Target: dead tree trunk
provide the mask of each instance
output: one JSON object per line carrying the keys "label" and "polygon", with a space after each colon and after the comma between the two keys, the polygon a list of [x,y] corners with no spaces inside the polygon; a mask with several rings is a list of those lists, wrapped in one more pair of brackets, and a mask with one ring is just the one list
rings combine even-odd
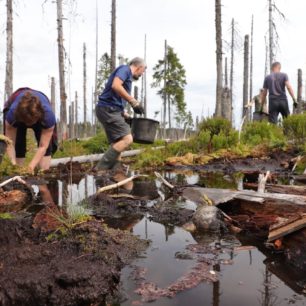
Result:
{"label": "dead tree trunk", "polygon": [[72,116],[73,118],[72,111],[72,105],[69,105],[69,115],[68,113],[69,117],[69,139],[73,138],[72,137],[72,132],[73,128],[72,123]]}
{"label": "dead tree trunk", "polygon": [[271,70],[271,66],[274,61],[274,34],[273,11],[273,5],[272,0],[268,0],[269,2],[269,65]]}
{"label": "dead tree trunk", "polygon": [[55,100],[55,78],[53,77],[51,77],[51,106],[54,113],[54,114],[56,113]]}
{"label": "dead tree trunk", "polygon": [[86,45],[84,42],[83,47],[83,102],[84,120],[84,137],[87,137],[87,80],[86,61]]}
{"label": "dead tree trunk", "polygon": [[249,96],[249,101],[251,101],[253,97],[253,54],[254,32],[254,17],[252,14],[251,31],[251,36],[250,53],[250,79]]}
{"label": "dead tree trunk", "polygon": [[6,2],[7,10],[7,16],[6,37],[6,66],[5,85],[5,93],[4,100],[6,101],[13,91],[13,0],[7,0]]}
{"label": "dead tree trunk", "polygon": [[78,116],[78,94],[76,90],[75,95],[75,137],[78,138],[79,138],[79,130],[78,123],[79,125]]}
{"label": "dead tree trunk", "polygon": [[116,0],[112,0],[111,20],[111,70],[114,70],[116,67]]}
{"label": "dead tree trunk", "polygon": [[167,74],[167,55],[168,53],[167,40],[165,40],[165,48],[164,53],[165,51],[164,58],[164,86],[163,103],[163,119],[164,135],[164,139],[166,136],[166,122],[167,104],[167,97],[166,88],[167,82],[166,78]]}
{"label": "dead tree trunk", "polygon": [[269,68],[268,70],[269,56],[269,47],[268,45],[266,35],[265,38],[265,71],[264,76],[265,78],[268,74]]}
{"label": "dead tree trunk", "polygon": [[99,43],[99,26],[98,7],[98,1],[96,1],[96,45],[95,64],[95,86],[94,93],[93,104],[92,108],[93,114],[92,122],[93,128],[93,132],[95,135],[96,131],[96,122],[95,109],[96,103],[98,99],[98,67],[99,63],[98,59],[99,47],[98,49]]}
{"label": "dead tree trunk", "polygon": [[231,115],[231,123],[233,120],[233,115],[232,117],[233,107],[233,93],[234,71],[234,59],[235,41],[235,22],[233,17],[232,21],[231,30],[231,55],[230,80],[230,91]]}
{"label": "dead tree trunk", "polygon": [[70,121],[71,127],[71,131],[70,138],[73,139],[75,138],[75,108],[74,110],[75,106],[75,102],[72,101],[71,104],[71,123]]}
{"label": "dead tree trunk", "polygon": [[228,69],[227,65],[228,61],[227,62],[227,56],[225,59],[224,76],[224,87],[222,91],[222,117],[225,118],[231,122],[232,115],[231,112],[230,90],[228,86]]}
{"label": "dead tree trunk", "polygon": [[295,113],[299,113],[298,114],[302,113],[302,105],[303,103],[302,98],[303,84],[302,73],[302,69],[298,69],[298,80],[297,97],[298,107],[299,108],[295,109]]}
{"label": "dead tree trunk", "polygon": [[[142,78],[142,83],[141,98],[142,104],[143,102],[145,112],[144,116],[146,119],[147,115],[147,78],[146,71],[145,71]],[[144,47],[144,60],[146,63],[146,59],[147,55],[146,56],[147,50],[147,39],[145,34]]]}
{"label": "dead tree trunk", "polygon": [[243,88],[243,117],[246,116],[246,121],[248,121],[250,117],[250,111],[247,107],[249,100],[248,90],[249,88],[249,35],[245,35],[244,48],[244,69]]}
{"label": "dead tree trunk", "polygon": [[216,97],[215,116],[219,118],[222,114],[222,69],[223,71],[222,62],[222,27],[221,22],[222,24],[221,9],[221,0],[215,0],[215,16],[216,38],[216,64],[217,72],[216,93]]}
{"label": "dead tree trunk", "polygon": [[224,83],[225,81],[224,86],[227,87],[228,87],[228,60],[226,56],[225,58],[224,73]]}
{"label": "dead tree trunk", "polygon": [[62,133],[62,140],[63,140],[67,139],[68,134],[67,127],[67,109],[66,102],[67,98],[65,86],[65,70],[64,55],[63,32],[63,21],[62,4],[62,0],[57,0],[57,14],[58,36],[58,54],[59,72],[60,94],[60,99],[61,103],[60,108],[60,118]]}

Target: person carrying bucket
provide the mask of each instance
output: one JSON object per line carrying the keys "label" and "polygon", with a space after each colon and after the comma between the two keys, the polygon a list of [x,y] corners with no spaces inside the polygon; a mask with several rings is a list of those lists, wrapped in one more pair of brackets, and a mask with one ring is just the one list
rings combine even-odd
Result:
{"label": "person carrying bucket", "polygon": [[144,115],[144,109],[141,103],[131,96],[132,82],[137,80],[142,76],[146,69],[146,65],[143,59],[136,57],[127,65],[122,65],[115,69],[111,74],[102,93],[100,94],[96,108],[96,114],[98,119],[102,124],[105,130],[110,146],[96,166],[94,170],[109,170],[114,168],[119,163],[118,160],[120,157],[121,152],[125,151],[133,142],[130,125],[126,121],[129,117],[128,113],[124,110],[128,102],[136,114]]}
{"label": "person carrying bucket", "polygon": [[287,74],[281,72],[281,64],[278,62],[274,62],[271,67],[272,71],[270,75],[266,76],[263,87],[263,91],[261,94],[261,104],[265,101],[268,91],[269,93],[269,122],[274,123],[272,124],[277,124],[278,120],[279,112],[282,116],[284,118],[290,115],[289,107],[286,92],[286,87],[292,99],[294,107],[297,108],[298,104],[296,99],[291,85],[288,78]]}
{"label": "person carrying bucket", "polygon": [[49,100],[42,92],[28,88],[20,88],[12,94],[6,102],[4,106],[3,114],[4,118],[4,133],[8,138],[12,140],[12,144],[7,147],[7,153],[12,163],[22,166],[24,165],[26,150],[26,133],[28,128],[31,128],[34,132],[38,147],[38,148],[28,166],[28,171],[32,174],[38,165],[42,171],[50,168],[51,156],[57,149],[56,119]]}

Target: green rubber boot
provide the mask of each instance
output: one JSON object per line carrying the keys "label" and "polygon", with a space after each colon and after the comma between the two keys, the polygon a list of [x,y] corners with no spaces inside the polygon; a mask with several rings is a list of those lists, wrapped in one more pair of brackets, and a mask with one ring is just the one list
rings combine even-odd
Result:
{"label": "green rubber boot", "polygon": [[104,170],[108,170],[113,168],[113,167],[116,163],[120,154],[121,153],[112,148],[114,147],[110,147],[104,154],[103,156],[94,169],[97,171]]}

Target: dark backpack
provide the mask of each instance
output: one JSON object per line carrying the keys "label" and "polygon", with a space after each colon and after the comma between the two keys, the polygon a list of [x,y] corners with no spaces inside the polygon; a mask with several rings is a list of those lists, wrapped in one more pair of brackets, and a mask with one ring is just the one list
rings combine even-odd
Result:
{"label": "dark backpack", "polygon": [[[23,87],[18,89],[14,92],[12,94],[4,104],[3,113],[3,131],[5,135],[5,125],[6,115],[9,110],[11,106],[14,102],[17,97],[18,97],[20,93],[26,90],[32,92],[30,91],[35,91],[32,89],[27,87]],[[52,154],[53,154],[57,151],[58,147],[58,146],[57,125],[55,124],[53,132],[51,142],[52,140]],[[35,90],[37,92],[38,92],[44,96],[48,101],[51,105],[51,103],[48,97],[43,93]]]}

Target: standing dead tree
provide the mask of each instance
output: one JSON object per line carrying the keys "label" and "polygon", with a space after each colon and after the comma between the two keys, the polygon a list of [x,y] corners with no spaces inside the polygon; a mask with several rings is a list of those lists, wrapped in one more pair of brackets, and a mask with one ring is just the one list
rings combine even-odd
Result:
{"label": "standing dead tree", "polygon": [[269,35],[269,62],[270,68],[275,59],[278,47],[279,47],[279,35],[277,30],[276,23],[275,12],[281,19],[286,20],[285,16],[279,9],[276,5],[276,4],[275,0],[268,0],[269,21],[269,31],[268,29]]}
{"label": "standing dead tree", "polygon": [[63,21],[62,0],[58,0],[56,1],[57,7],[57,19],[58,41],[58,56],[59,72],[60,94],[60,102],[61,100],[60,109],[60,120],[62,136],[62,140],[63,140],[67,139],[68,135],[67,124],[67,107],[66,102],[67,98],[65,84],[65,66],[64,53],[63,25]]}
{"label": "standing dead tree", "polygon": [[114,70],[116,67],[116,0],[112,0],[111,20],[111,70]]}
{"label": "standing dead tree", "polygon": [[12,94],[13,90],[13,0],[8,0],[6,1],[7,13],[6,36],[6,64],[5,85],[5,93],[4,100],[7,100],[10,95]]}
{"label": "standing dead tree", "polygon": [[251,28],[251,34],[250,51],[250,76],[249,97],[249,101],[251,101],[253,97],[253,53],[254,45],[253,47],[254,41],[254,15],[252,15]]}
{"label": "standing dead tree", "polygon": [[225,58],[224,77],[224,86],[222,90],[222,117],[225,118],[231,122],[232,120],[232,111],[231,98],[230,89],[228,86],[228,64],[227,57]]}
{"label": "standing dead tree", "polygon": [[79,138],[79,128],[78,123],[79,125],[78,116],[78,94],[76,90],[75,95],[75,117],[74,115],[75,120],[74,125],[75,123],[75,137],[78,138]]}
{"label": "standing dead tree", "polygon": [[[166,91],[164,91],[163,100],[163,122],[164,134],[164,138],[166,138],[166,123],[167,105],[167,95]],[[167,40],[165,40],[164,61],[164,88],[166,88],[167,82],[167,52],[168,48],[167,44]]]}
{"label": "standing dead tree", "polygon": [[249,121],[250,117],[250,110],[248,106],[249,102],[249,97],[248,93],[249,87],[249,35],[245,35],[244,46],[244,60],[243,87],[243,115],[242,117],[246,116],[246,121]]}
{"label": "standing dead tree", "polygon": [[87,76],[86,57],[86,45],[84,42],[83,47],[83,102],[84,120],[84,137],[87,137]]}
{"label": "standing dead tree", "polygon": [[[141,100],[144,106],[145,114],[144,116],[147,117],[147,76],[146,71],[145,71],[142,78],[141,99]],[[144,47],[144,59],[146,62],[147,54],[147,37],[145,34]]]}
{"label": "standing dead tree", "polygon": [[221,0],[215,0],[215,17],[216,39],[216,66],[217,74],[216,91],[216,95],[215,116],[218,117],[222,116],[222,69],[223,71],[222,62],[222,27],[221,4]]}
{"label": "standing dead tree", "polygon": [[268,74],[269,68],[268,70],[269,58],[269,47],[267,42],[267,38],[265,35],[265,63],[264,76],[265,78]]}
{"label": "standing dead tree", "polygon": [[54,114],[56,113],[55,98],[55,78],[53,77],[51,77],[51,106],[54,113]]}
{"label": "standing dead tree", "polygon": [[302,69],[298,69],[298,77],[297,84],[298,82],[297,92],[297,96],[298,108],[293,110],[295,111],[294,112],[299,114],[302,113],[303,103],[302,99],[303,85]]}
{"label": "standing dead tree", "polygon": [[96,48],[95,59],[95,84],[93,101],[92,110],[92,116],[93,134],[97,133],[96,132],[96,125],[95,106],[98,99],[98,69],[99,61],[98,56],[99,50],[98,45],[99,47],[99,25],[98,6],[98,1],[96,1],[96,43],[95,50]]}

